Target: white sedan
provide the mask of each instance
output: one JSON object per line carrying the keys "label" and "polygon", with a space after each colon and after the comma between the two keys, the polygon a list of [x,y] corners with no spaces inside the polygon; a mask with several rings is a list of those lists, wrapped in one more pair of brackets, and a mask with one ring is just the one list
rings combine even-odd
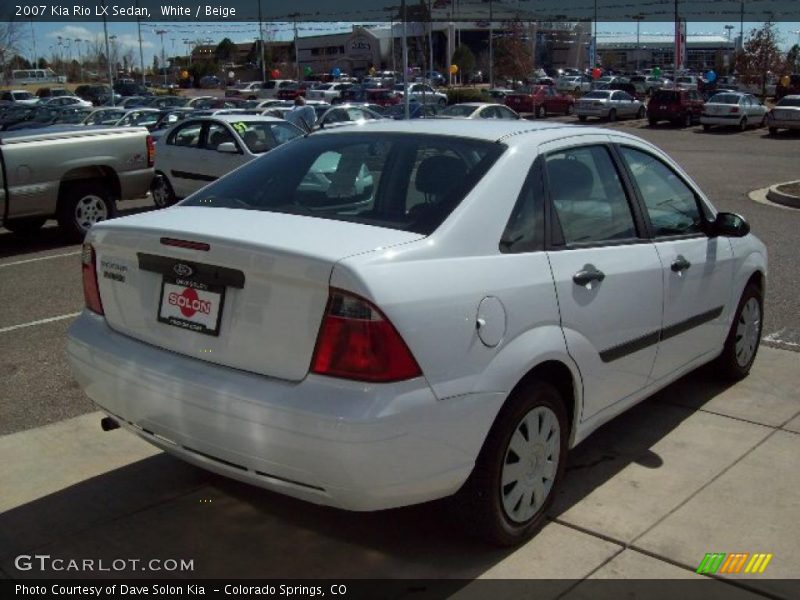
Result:
{"label": "white sedan", "polygon": [[766,123],[766,117],[768,110],[760,101],[751,94],[739,92],[721,92],[714,95],[704,104],[700,119],[703,129],[707,132],[712,126],[737,127],[741,132],[750,127],[763,127]]}
{"label": "white sedan", "polygon": [[451,105],[437,113],[436,118],[457,118],[480,119],[495,119],[516,120],[520,119],[519,114],[515,111],[502,104],[474,102],[476,103],[462,103]]}
{"label": "white sedan", "polygon": [[203,468],[310,502],[361,511],[403,506],[458,494],[470,530],[497,544],[519,544],[540,528],[564,473],[568,450],[610,419],[702,364],[716,361],[715,372],[737,380],[748,375],[760,343],[767,252],[741,216],[716,211],[696,184],[674,161],[648,142],[617,130],[494,120],[434,120],[384,121],[320,131],[282,146],[202,189],[173,208],[101,222],[90,229],[83,247],[83,285],[87,306],[69,330],[67,352],[77,382],[105,413],[104,428],[122,426],[160,448]]}
{"label": "white sedan", "polygon": [[207,117],[187,118],[162,136],[156,155],[154,176],[151,191],[155,205],[162,208],[172,204],[178,199],[185,197],[270,150],[303,134],[299,128],[280,119],[237,113]]}

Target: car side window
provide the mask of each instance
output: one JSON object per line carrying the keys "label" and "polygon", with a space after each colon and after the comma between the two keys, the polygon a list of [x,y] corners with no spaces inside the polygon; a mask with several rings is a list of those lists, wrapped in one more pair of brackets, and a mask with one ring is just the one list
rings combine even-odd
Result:
{"label": "car side window", "polygon": [[549,154],[545,161],[549,194],[566,244],[595,243],[637,238],[635,223],[628,199],[623,187],[621,179],[606,147],[598,145],[571,148]]}
{"label": "car side window", "polygon": [[192,122],[180,127],[173,132],[167,140],[167,144],[172,145],[185,147],[198,148],[200,140],[200,135],[202,128],[202,122]]}
{"label": "car side window", "polygon": [[695,194],[674,171],[657,158],[643,151],[623,146],[621,152],[629,168],[645,204],[648,216],[656,237],[696,234],[703,232],[703,221]]}
{"label": "car side window", "polygon": [[203,147],[208,150],[212,150],[216,151],[219,145],[229,142],[236,144],[233,134],[223,125],[219,123],[210,123],[207,130],[206,136],[206,140]]}
{"label": "car side window", "polygon": [[538,171],[532,170],[531,175],[526,179],[501,238],[499,248],[501,253],[521,253],[537,251],[542,249],[544,245],[544,202],[534,181]]}

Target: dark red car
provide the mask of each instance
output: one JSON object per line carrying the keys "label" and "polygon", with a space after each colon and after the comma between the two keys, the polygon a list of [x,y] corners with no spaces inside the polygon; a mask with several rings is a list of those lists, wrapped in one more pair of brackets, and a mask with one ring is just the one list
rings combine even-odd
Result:
{"label": "dark red car", "polygon": [[313,82],[308,81],[297,84],[293,84],[277,90],[276,98],[282,100],[290,101],[294,100],[297,96],[301,96],[305,97],[307,89],[310,89],[312,85],[319,83],[320,82]]}
{"label": "dark red car", "polygon": [[659,89],[653,94],[647,106],[648,123],[653,127],[660,121],[668,120],[675,125],[680,125],[688,127],[698,122],[703,111],[704,101],[702,95],[694,90],[677,90]]}
{"label": "dark red car", "polygon": [[536,118],[541,118],[549,114],[572,114],[574,107],[575,99],[570,95],[559,93],[553,86],[539,85],[525,86],[505,96],[505,105],[519,113],[533,113]]}

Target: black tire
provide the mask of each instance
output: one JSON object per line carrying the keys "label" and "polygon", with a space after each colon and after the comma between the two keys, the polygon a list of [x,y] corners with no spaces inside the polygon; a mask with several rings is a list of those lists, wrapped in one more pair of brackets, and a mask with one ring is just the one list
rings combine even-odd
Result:
{"label": "black tire", "polygon": [[608,121],[611,122],[615,122],[617,119],[617,110],[612,108],[609,112],[608,117]]}
{"label": "black tire", "polygon": [[769,135],[777,135],[778,131],[778,128],[774,127],[770,127],[768,130]]}
{"label": "black tire", "polygon": [[573,114],[574,112],[574,104],[570,103],[571,104],[568,104],[566,109],[565,111],[565,115],[569,116]]}
{"label": "black tire", "polygon": [[178,200],[175,196],[174,191],[167,177],[162,173],[156,173],[151,183],[150,190],[154,203],[157,208],[166,208],[173,205]]}
{"label": "black tire", "polygon": [[3,225],[7,229],[13,233],[22,236],[27,236],[35,233],[40,230],[47,220],[45,217],[26,217],[28,218],[23,218],[7,220]]}
{"label": "black tire", "polygon": [[[81,242],[89,228],[96,222],[113,218],[116,214],[116,203],[108,185],[102,181],[84,181],[62,185],[57,210],[57,219],[63,235],[67,241],[75,243]],[[87,205],[79,211],[79,205]]]}
{"label": "black tire", "polygon": [[738,126],[740,131],[745,132],[748,126],[748,121],[746,117],[743,117],[740,121]]}
{"label": "black tire", "polygon": [[587,120],[587,116],[583,115],[579,115],[578,117],[579,121],[584,122]]}
{"label": "black tire", "polygon": [[684,116],[683,119],[683,123],[684,127],[691,127],[693,123],[692,115],[691,112],[687,112]]}
{"label": "black tire", "polygon": [[703,124],[703,130],[707,132],[710,131],[711,127],[711,125],[707,124]]}
{"label": "black tire", "polygon": [[437,103],[440,108],[442,108],[446,107],[447,103],[447,102],[444,98],[440,98]]}
{"label": "black tire", "polygon": [[[456,497],[456,502],[470,530],[492,544],[503,546],[518,545],[531,537],[542,527],[565,469],[569,428],[566,411],[560,394],[555,387],[547,383],[533,381],[513,393],[499,413],[483,445],[471,475]],[[516,455],[510,445],[513,437],[519,428],[522,436],[523,418],[532,411],[540,409],[555,416],[559,436],[557,464],[551,479],[542,478],[545,496],[532,516],[519,522],[508,514],[502,498],[503,490],[510,496],[518,485],[521,492],[526,484],[519,481],[501,486],[504,466],[520,461],[524,458]],[[533,462],[526,477],[542,476],[535,471],[545,463],[538,462],[547,458],[547,448],[541,444],[538,453],[531,457],[524,457]],[[523,492],[516,505],[519,510],[526,509],[522,504],[526,496]],[[534,493],[530,501],[537,500]]]}
{"label": "black tire", "polygon": [[[755,285],[749,284],[745,289],[738,304],[722,353],[715,361],[715,371],[728,380],[737,381],[746,377],[749,373],[758,351],[763,325],[763,299],[759,290]],[[739,330],[740,326],[745,326],[745,335],[750,334],[754,346],[751,357],[742,364],[737,356],[737,343],[742,337]],[[754,329],[748,328],[743,315],[745,308],[753,299],[758,308],[758,322]]]}
{"label": "black tire", "polygon": [[540,119],[545,118],[546,116],[546,109],[544,105],[542,104],[535,108],[535,118]]}
{"label": "black tire", "polygon": [[652,118],[652,117],[648,119],[648,123],[650,127],[654,127],[657,125],[658,121],[654,118]]}
{"label": "black tire", "polygon": [[637,113],[637,119],[641,119],[645,118],[646,114],[646,110],[644,106],[640,107],[640,108]]}

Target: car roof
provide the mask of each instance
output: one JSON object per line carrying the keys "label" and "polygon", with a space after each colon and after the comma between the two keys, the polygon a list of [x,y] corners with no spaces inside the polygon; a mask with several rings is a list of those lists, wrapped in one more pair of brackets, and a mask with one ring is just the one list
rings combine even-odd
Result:
{"label": "car roof", "polygon": [[[579,135],[609,135],[608,129],[553,122],[536,123],[524,120],[468,120],[446,119],[404,120],[385,119],[366,122],[359,126],[363,132],[412,133],[459,137],[495,142],[511,143],[523,137],[527,140],[533,140],[540,143],[556,139]],[[325,129],[312,135],[335,135],[334,130]],[[640,138],[616,130],[614,135],[621,135],[635,140]]]}
{"label": "car roof", "polygon": [[222,121],[230,123],[245,121],[251,122],[252,121],[276,122],[278,121],[282,122],[284,120],[273,117],[238,113],[239,114],[217,115],[211,115],[200,117],[199,118],[204,119]]}

